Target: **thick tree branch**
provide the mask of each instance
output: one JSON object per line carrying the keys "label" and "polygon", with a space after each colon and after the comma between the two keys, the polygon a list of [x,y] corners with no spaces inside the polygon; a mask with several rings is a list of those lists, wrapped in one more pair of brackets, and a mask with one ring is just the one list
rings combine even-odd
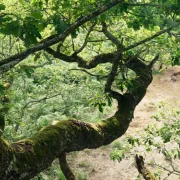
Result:
{"label": "thick tree branch", "polygon": [[[146,92],[147,87],[152,81],[152,71],[150,67],[142,62],[138,57],[134,56],[135,57],[129,57],[129,60],[127,60],[125,66],[130,69],[134,71],[135,72],[137,76],[135,80],[132,80],[129,82],[132,86],[132,88],[129,88],[126,93],[127,94],[128,94],[134,98],[134,108],[141,100],[144,96]],[[153,59],[158,59],[158,56],[157,56]]]}
{"label": "thick tree branch", "polygon": [[[62,42],[66,39],[65,38],[83,24],[95,17],[99,15],[118,4],[123,3],[123,0],[116,0],[111,3],[107,5],[101,7],[92,13],[79,19],[60,35],[54,35],[50,37],[45,39],[33,47],[28,49],[25,51],[15,55],[11,56],[8,58],[0,61],[0,74],[1,74],[7,71],[23,60],[30,55],[36,52],[46,49],[51,46],[57,43]],[[88,66],[88,62],[84,63],[82,63],[82,59],[76,56],[72,57],[73,56],[67,56],[62,54],[54,53],[51,52],[50,54],[54,54],[56,56],[53,56],[59,58],[68,62],[80,62],[80,64],[83,64],[84,69],[85,68],[92,68],[96,66],[100,63],[102,62],[103,63],[108,62],[111,60],[101,61],[95,61],[98,59],[94,58],[94,63],[92,59],[91,63]],[[152,36],[145,39],[129,46],[123,49],[126,51],[136,47],[149,41],[169,31],[175,27],[179,26],[179,24],[178,23],[164,30],[160,31]],[[110,56],[115,54],[109,54]]]}
{"label": "thick tree branch", "polygon": [[43,170],[50,166],[53,160],[57,158],[59,154],[69,152],[82,150],[86,148],[96,148],[100,146],[108,144],[125,133],[128,128],[131,121],[133,117],[133,114],[135,107],[144,96],[146,91],[146,89],[152,80],[152,76],[151,71],[148,66],[144,64],[136,58],[128,61],[127,66],[137,73],[138,76],[133,80],[135,85],[133,89],[129,89],[124,95],[121,95],[117,92],[114,93],[118,96],[114,96],[118,102],[118,109],[116,113],[111,117],[98,123],[87,123],[73,119],[66,121],[61,121],[55,125],[51,125],[43,129],[37,134],[30,138],[19,141],[11,144],[7,143],[4,139],[0,138],[0,179],[5,180],[16,180],[14,179],[23,180],[27,180],[33,177]]}
{"label": "thick tree branch", "polygon": [[85,61],[84,59],[77,55],[73,55],[69,56],[59,52],[52,50],[54,49],[48,48],[45,50],[54,57],[62,60],[66,62],[71,62],[69,63],[75,62],[79,65],[78,66],[83,68],[90,69],[95,67],[99,64],[110,62],[111,62],[114,57],[116,56],[116,52],[104,54],[101,54],[94,57],[93,58],[91,61]]}
{"label": "thick tree branch", "polygon": [[[52,50],[54,49],[48,48],[45,50],[54,57],[62,60],[68,62],[75,62],[79,65],[78,66],[83,68],[90,69],[95,67],[100,64],[109,62],[112,63],[116,55],[116,51],[115,51],[111,53],[105,54],[101,54],[94,57],[93,57],[91,61],[86,61],[82,58],[77,55],[72,56],[74,55],[69,56],[59,52]],[[136,42],[136,43],[131,45],[127,47],[118,48],[121,49],[119,50],[124,52],[136,47],[145,43],[152,40],[153,39],[169,31],[175,27],[180,25],[179,24],[175,24],[177,25],[172,26],[169,28],[162,30],[151,36],[142,40],[143,41]],[[117,39],[111,34],[108,31],[107,33],[109,34],[107,35],[110,40],[116,44],[116,45],[121,46],[121,42]]]}
{"label": "thick tree branch", "polygon": [[61,34],[57,34],[49,37],[45,39],[33,47],[26,50],[22,52],[15,55],[11,56],[8,58],[0,61],[0,74],[1,74],[7,71],[26,58],[30,55],[34,53],[45,49],[55,44],[65,40],[65,38],[73,32],[79,27],[88,21],[98,16],[108,10],[117,5],[124,2],[122,1],[124,0],[116,0],[106,5],[102,6],[98,8],[93,12],[81,18],[79,18],[68,28]]}

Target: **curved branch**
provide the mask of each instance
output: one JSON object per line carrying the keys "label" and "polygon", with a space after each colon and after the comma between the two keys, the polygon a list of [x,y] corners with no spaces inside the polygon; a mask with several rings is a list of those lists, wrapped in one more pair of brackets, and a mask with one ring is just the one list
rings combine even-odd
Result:
{"label": "curved branch", "polygon": [[48,94],[44,97],[40,99],[32,100],[26,103],[22,108],[23,110],[30,106],[30,104],[39,103],[42,101],[47,101],[45,100],[51,99],[60,95],[62,94],[60,93],[50,96],[48,96]]}
{"label": "curved branch", "polygon": [[110,62],[112,62],[112,58],[113,60],[116,55],[116,52],[104,54],[96,55],[98,56],[93,57],[91,61],[85,61],[84,59],[77,55],[73,55],[69,56],[59,52],[55,51],[51,48],[47,48],[46,51],[47,52],[53,56],[54,57],[70,63],[75,62],[79,65],[78,66],[83,68],[90,69],[95,67],[100,64]]}
{"label": "curved branch", "polygon": [[[152,81],[152,71],[150,67],[144,63],[137,57],[136,56],[134,57],[129,57],[129,60],[125,63],[126,67],[132,70],[136,73],[137,76],[135,80],[131,80],[131,82],[130,82],[133,86],[133,88],[129,88],[127,92],[127,94],[130,94],[134,99],[134,107],[139,103],[144,96],[146,92],[147,87]],[[157,56],[156,59],[158,58]]]}
{"label": "curved branch", "polygon": [[68,69],[71,70],[82,71],[88,74],[88,75],[96,77],[98,79],[107,78],[108,76],[107,75],[103,75],[93,74],[88,71],[85,69]]}
{"label": "curved branch", "polygon": [[[108,144],[125,133],[128,128],[131,121],[133,117],[133,114],[135,107],[142,98],[144,97],[146,90],[152,79],[151,71],[148,66],[144,64],[136,58],[128,61],[127,66],[136,72],[138,76],[134,80],[135,88],[128,91],[123,95],[121,95],[117,92],[114,93],[118,96],[114,96],[118,102],[118,109],[115,114],[111,117],[107,119],[97,123],[87,123],[73,119],[66,121],[61,121],[57,124],[48,126],[43,129],[38,133],[32,137],[27,139],[22,140],[11,144],[7,143],[4,139],[0,138],[0,179],[5,180],[13,180],[17,179],[20,180],[29,179],[33,177],[43,170],[50,166],[53,160],[57,158],[59,154],[69,152],[82,150],[86,148],[96,148]],[[140,86],[140,82],[142,83]]]}
{"label": "curved branch", "polygon": [[148,66],[151,68],[153,67],[153,66],[159,58],[159,55],[156,55],[154,59],[152,59]]}
{"label": "curved branch", "polygon": [[[108,63],[112,63],[114,58],[116,57],[116,53],[118,53],[115,51],[111,53],[105,54],[101,54],[94,57],[93,57],[91,61],[86,61],[81,57],[80,57],[77,55],[73,55],[69,56],[59,52],[60,51],[56,51],[51,48],[47,48],[46,51],[54,57],[62,60],[68,62],[74,62],[78,63],[78,66],[83,68],[90,69],[95,67],[100,64],[110,62]],[[136,47],[145,43],[152,40],[153,39],[169,31],[175,27],[179,26],[179,24],[175,24],[177,25],[172,26],[169,28],[162,30],[151,36],[142,40],[143,41],[136,42],[136,43],[131,45],[127,47],[118,48],[118,50],[122,51],[124,52]],[[109,31],[108,34],[108,38],[112,41],[118,46],[122,46],[118,39],[114,39],[116,38],[110,34],[109,35]],[[111,37],[109,36],[111,35]]]}
{"label": "curved branch", "polygon": [[96,24],[96,22],[94,22],[88,31],[87,35],[86,36],[83,44],[82,47],[75,51],[73,55],[75,55],[81,52],[85,47],[87,45],[89,36]]}

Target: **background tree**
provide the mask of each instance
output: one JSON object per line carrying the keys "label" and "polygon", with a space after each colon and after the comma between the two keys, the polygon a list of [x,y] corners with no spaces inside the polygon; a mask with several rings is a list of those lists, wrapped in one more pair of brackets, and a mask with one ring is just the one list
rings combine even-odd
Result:
{"label": "background tree", "polygon": [[[80,0],[64,1],[38,0],[20,1],[14,0],[8,3],[4,0],[0,5],[0,16],[1,50],[0,73],[2,74],[0,90],[1,94],[1,137],[4,129],[4,115],[8,125],[7,128],[15,130],[10,132],[5,129],[4,138],[0,137],[0,179],[30,179],[51,165],[52,161],[57,157],[62,158],[66,152],[78,151],[87,148],[94,148],[108,144],[125,133],[133,117],[134,110],[145,94],[148,86],[152,80],[152,66],[158,60],[163,64],[179,64],[179,57],[180,53],[179,46],[179,1],[126,1],[120,0],[108,1]],[[87,107],[91,105],[97,106],[101,112],[107,104],[111,105],[112,98],[117,100],[118,106],[117,110],[113,116],[102,121],[91,123],[73,119],[78,118],[82,119],[86,117],[80,117],[81,108],[74,112],[71,107]],[[54,125],[50,125],[40,130],[44,126],[50,124],[49,119],[56,119],[64,117],[74,117],[67,120],[62,120]],[[34,127],[29,131],[29,126],[24,125],[29,121],[35,122]],[[72,106],[68,103],[67,96],[74,100]],[[36,105],[44,101],[43,107]],[[81,74],[86,72],[89,76],[85,76]],[[52,117],[42,118],[48,114]],[[20,131],[28,131],[26,135]],[[78,96],[76,100],[73,94]],[[12,141],[8,143],[5,139]]]}

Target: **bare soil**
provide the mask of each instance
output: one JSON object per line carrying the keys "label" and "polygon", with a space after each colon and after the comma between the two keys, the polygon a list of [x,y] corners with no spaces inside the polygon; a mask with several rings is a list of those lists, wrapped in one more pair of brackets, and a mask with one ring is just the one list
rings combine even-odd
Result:
{"label": "bare soil", "polygon": [[[125,159],[120,162],[116,161],[112,161],[110,158],[110,152],[112,151],[113,143],[109,145],[92,150],[87,149],[83,151],[75,153],[71,153],[69,159],[68,157],[69,163],[75,173],[79,175],[79,179],[83,180],[87,179],[88,180],[137,180],[138,172],[135,166],[134,158]],[[180,74],[173,76],[171,75],[174,73],[180,72],[180,65],[175,67],[170,67],[163,72],[164,73],[154,75],[153,81],[148,88],[146,95],[137,107],[135,111],[134,118],[128,130],[124,136],[119,139],[124,138],[128,134],[135,134],[143,129],[153,121],[152,116],[157,110],[157,104],[162,101],[172,104],[176,103],[178,100],[180,103]],[[179,178],[171,176],[166,179],[171,180],[176,180],[180,179],[180,176]],[[161,158],[155,155],[153,156],[160,162]]]}

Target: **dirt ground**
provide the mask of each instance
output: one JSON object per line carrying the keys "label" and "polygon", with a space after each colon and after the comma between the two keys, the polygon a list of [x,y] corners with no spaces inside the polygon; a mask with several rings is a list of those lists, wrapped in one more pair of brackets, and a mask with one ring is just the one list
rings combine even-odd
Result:
{"label": "dirt ground", "polygon": [[[129,159],[125,159],[120,162],[116,161],[112,161],[110,158],[110,151],[112,150],[113,142],[109,145],[97,149],[91,150],[86,150],[76,153],[72,153],[69,158],[69,163],[73,170],[81,175],[81,180],[86,180],[84,179],[91,180],[137,180],[138,173],[134,163],[133,157]],[[159,102],[164,101],[170,103],[168,104],[174,103],[178,101],[180,102],[180,74],[176,76],[171,77],[172,74],[176,72],[180,72],[180,65],[175,67],[171,67],[165,70],[163,73],[155,75],[152,83],[148,88],[146,96],[144,98],[137,107],[135,111],[134,118],[127,132],[122,138],[128,134],[134,134],[138,131],[145,128],[149,124],[153,121],[152,116],[156,111],[156,106]],[[175,180],[180,178],[176,178],[171,175],[167,180]]]}

